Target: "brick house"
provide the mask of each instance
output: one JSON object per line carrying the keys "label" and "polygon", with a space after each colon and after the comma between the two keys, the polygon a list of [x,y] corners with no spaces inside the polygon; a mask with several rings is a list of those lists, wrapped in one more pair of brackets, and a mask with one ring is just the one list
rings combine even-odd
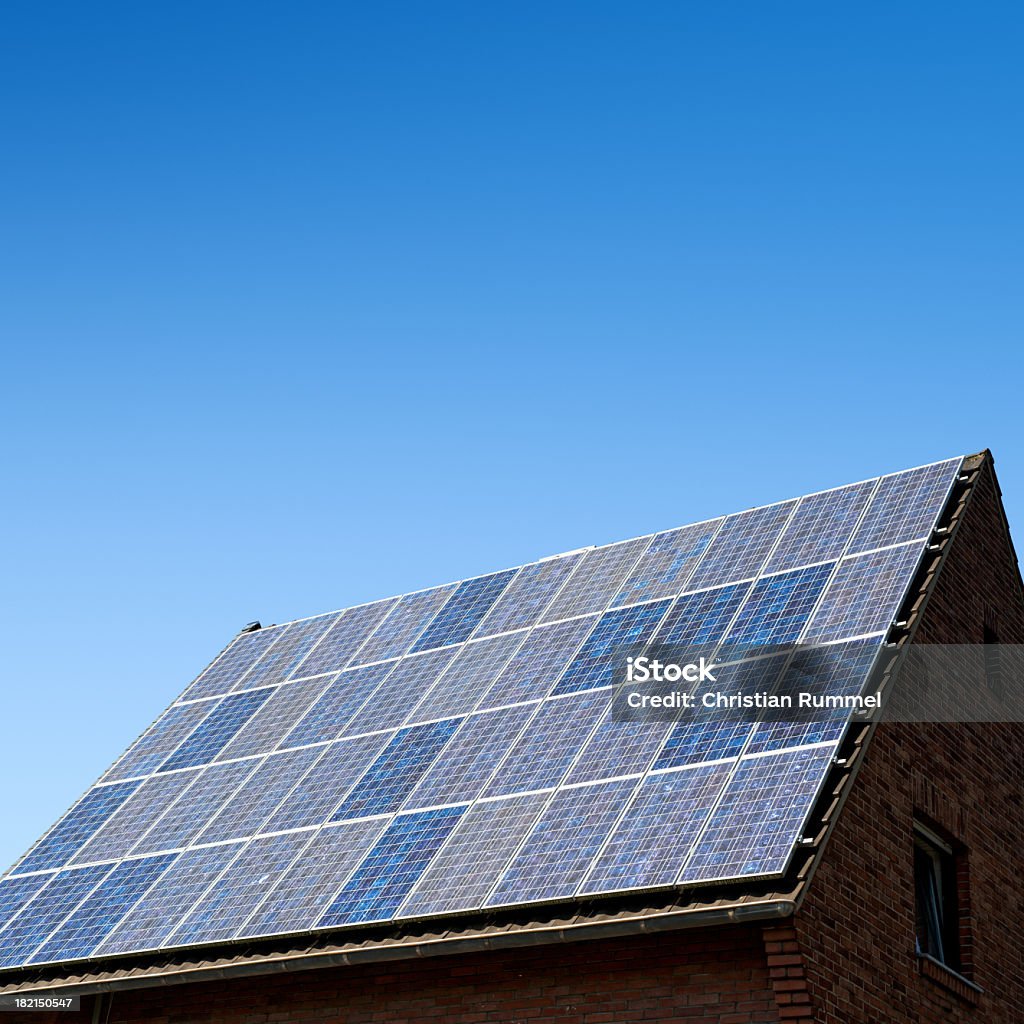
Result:
{"label": "brick house", "polygon": [[[882,724],[850,726],[785,874],[780,878],[733,882],[654,896],[648,893],[385,926],[257,940],[0,973],[0,993],[65,992],[83,996],[79,1013],[25,1014],[25,1020],[253,1024],[279,1021],[344,1022],[600,1024],[623,1021],[699,1021],[735,1024],[778,1022],[1012,1022],[1024,1020],[1024,726],[1015,723]],[[1024,592],[989,452],[965,459],[887,639],[894,645],[1024,643]],[[931,891],[945,917],[940,926],[929,922]],[[983,691],[986,679],[964,682]]]}

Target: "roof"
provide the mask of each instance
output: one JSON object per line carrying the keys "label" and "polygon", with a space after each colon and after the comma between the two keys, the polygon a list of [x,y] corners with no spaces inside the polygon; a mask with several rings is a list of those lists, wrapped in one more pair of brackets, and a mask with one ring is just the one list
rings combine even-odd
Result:
{"label": "roof", "polygon": [[907,638],[910,610],[918,611],[981,458],[958,458],[611,545],[585,549],[476,578],[238,635],[101,779],[0,881],[0,987],[141,984],[227,972],[356,960],[732,920],[791,913],[856,766],[870,728],[844,715],[809,721],[699,714],[628,721],[613,712],[624,653],[667,644],[722,660],[717,689],[735,688],[754,671],[769,689],[810,670],[825,693],[856,694],[878,668],[877,651]]}

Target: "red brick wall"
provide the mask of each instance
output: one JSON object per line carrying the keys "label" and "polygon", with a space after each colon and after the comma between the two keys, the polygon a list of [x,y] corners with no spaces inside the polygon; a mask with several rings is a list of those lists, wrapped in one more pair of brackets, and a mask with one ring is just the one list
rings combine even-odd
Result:
{"label": "red brick wall", "polygon": [[[960,725],[879,726],[795,923],[817,1021],[829,1024],[856,1022],[1019,1022],[1024,1020],[1024,818],[1024,734],[1020,727],[988,724]],[[1024,644],[1024,603],[998,508],[995,479],[988,469],[982,475],[925,612],[917,638],[918,643],[980,643],[986,608],[998,606],[1002,642]],[[963,971],[985,990],[977,997],[939,968],[920,963],[915,951],[911,828],[916,813],[968,847],[970,903],[961,918],[968,946]]]}
{"label": "red brick wall", "polygon": [[[778,1021],[758,927],[724,927],[713,929],[481,953],[393,963],[319,969],[290,974],[115,993],[100,1017],[112,1024],[268,1024],[293,1021],[356,1024],[492,1024],[498,1022],[533,1024],[604,1024],[614,1022],[714,1022],[718,1024],[766,1024]],[[59,1024],[81,1024],[92,1016],[84,1001],[81,1015],[61,1014]]]}

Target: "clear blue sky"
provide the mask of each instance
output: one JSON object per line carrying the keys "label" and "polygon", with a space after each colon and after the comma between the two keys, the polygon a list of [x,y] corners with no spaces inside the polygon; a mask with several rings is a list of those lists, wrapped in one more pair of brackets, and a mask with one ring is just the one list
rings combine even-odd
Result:
{"label": "clear blue sky", "polygon": [[1024,461],[1021,420],[1024,232],[1024,24],[1019,5],[588,3],[5,4],[0,19],[0,319],[3,440],[0,863],[9,864],[117,755],[246,620],[282,621],[992,446],[1019,542],[1024,544]]}

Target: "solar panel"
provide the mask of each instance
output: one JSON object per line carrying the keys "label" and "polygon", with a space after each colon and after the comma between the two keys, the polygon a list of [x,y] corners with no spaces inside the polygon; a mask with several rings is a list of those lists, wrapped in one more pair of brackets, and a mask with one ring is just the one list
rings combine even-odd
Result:
{"label": "solar panel", "polygon": [[844,712],[793,721],[699,712],[676,720],[618,721],[611,709],[623,653],[648,643],[681,645],[711,657],[740,645],[747,657],[716,668],[718,690],[795,685],[846,696],[861,689],[961,463],[953,460],[786,502],[238,636],[0,883],[0,968],[560,900],[782,874],[849,720]]}
{"label": "solar panel", "polygon": [[184,908],[190,908],[238,854],[244,844],[240,841],[236,843],[198,848],[183,852],[159,879],[160,884],[151,888],[140,898],[96,949],[98,955],[122,953],[157,948],[174,928]]}

